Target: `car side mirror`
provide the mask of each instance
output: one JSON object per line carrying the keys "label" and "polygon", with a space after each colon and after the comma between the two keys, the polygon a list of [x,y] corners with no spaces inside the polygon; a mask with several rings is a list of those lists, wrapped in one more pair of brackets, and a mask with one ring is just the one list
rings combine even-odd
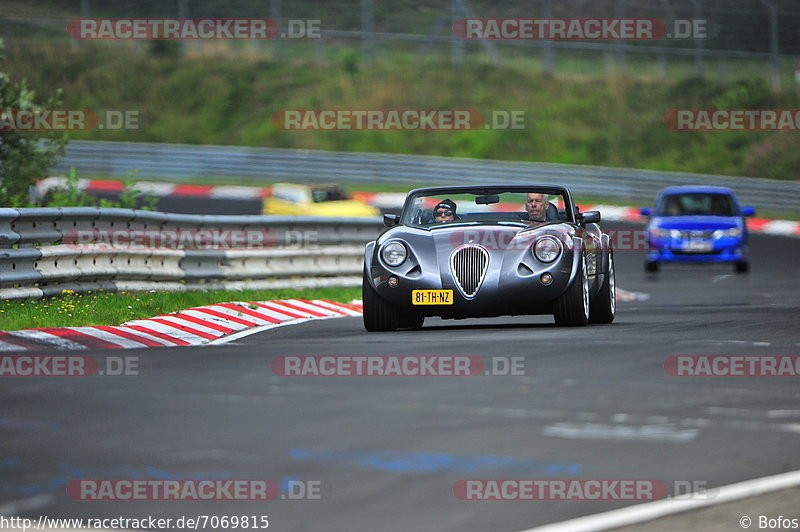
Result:
{"label": "car side mirror", "polygon": [[585,224],[590,223],[599,223],[601,220],[601,213],[598,211],[587,211],[581,214],[581,223]]}
{"label": "car side mirror", "polygon": [[400,216],[395,214],[383,214],[383,225],[386,227],[391,227],[395,226],[399,224]]}
{"label": "car side mirror", "polygon": [[649,207],[642,207],[639,212],[641,216],[646,217],[652,216],[651,215],[651,211]]}
{"label": "car side mirror", "polygon": [[745,206],[741,208],[741,215],[747,217],[754,216],[756,213],[754,207],[750,206]]}

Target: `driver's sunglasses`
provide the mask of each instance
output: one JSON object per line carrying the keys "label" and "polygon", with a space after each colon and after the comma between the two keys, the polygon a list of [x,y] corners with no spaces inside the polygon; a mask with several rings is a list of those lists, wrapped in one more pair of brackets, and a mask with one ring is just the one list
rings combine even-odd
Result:
{"label": "driver's sunglasses", "polygon": [[435,216],[439,217],[442,216],[452,216],[454,211],[450,210],[438,210],[436,211],[435,212]]}

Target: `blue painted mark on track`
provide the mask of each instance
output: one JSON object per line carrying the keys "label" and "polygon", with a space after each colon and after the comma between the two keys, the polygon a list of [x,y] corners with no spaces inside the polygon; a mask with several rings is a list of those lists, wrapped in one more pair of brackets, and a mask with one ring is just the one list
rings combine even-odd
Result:
{"label": "blue painted mark on track", "polygon": [[360,450],[338,450],[327,448],[298,448],[290,450],[290,456],[297,460],[346,465],[353,465],[400,473],[454,472],[463,473],[497,473],[506,472],[520,474],[527,473],[573,475],[578,474],[582,468],[581,464],[567,463],[552,463],[531,458],[502,455],[482,455],[470,456],[442,453]]}

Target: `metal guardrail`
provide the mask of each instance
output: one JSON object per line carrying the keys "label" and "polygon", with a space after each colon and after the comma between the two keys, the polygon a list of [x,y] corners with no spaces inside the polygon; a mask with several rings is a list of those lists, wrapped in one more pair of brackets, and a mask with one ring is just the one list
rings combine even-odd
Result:
{"label": "metal guardrail", "polygon": [[378,235],[382,228],[381,219],[278,216],[229,216],[187,215],[123,209],[91,208],[45,208],[41,209],[0,209],[0,299],[35,298],[58,294],[64,291],[157,289],[161,290],[275,288],[342,285],[351,286],[359,282],[363,266],[363,245]]}
{"label": "metal guardrail", "polygon": [[685,184],[702,184],[724,186],[734,189],[742,202],[760,209],[800,211],[800,182],[593,166],[521,162],[442,157],[220,146],[82,141],[72,141],[67,148],[66,155],[53,171],[64,174],[74,165],[81,176],[122,177],[136,170],[141,178],[158,178],[179,181],[200,178],[232,178],[260,183],[275,181],[324,181],[369,183],[382,182],[435,185],[442,184],[496,184],[555,183],[567,186],[574,195],[621,199],[646,204],[652,202],[658,190],[666,186]]}

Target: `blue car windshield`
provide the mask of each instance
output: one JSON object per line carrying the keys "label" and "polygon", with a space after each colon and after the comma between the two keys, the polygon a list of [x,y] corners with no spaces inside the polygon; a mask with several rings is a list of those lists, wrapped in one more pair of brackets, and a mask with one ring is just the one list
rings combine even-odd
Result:
{"label": "blue car windshield", "polygon": [[735,204],[731,196],[725,194],[711,193],[684,193],[680,194],[672,194],[664,196],[661,200],[656,211],[658,216],[685,216],[690,215],[713,216],[734,216],[738,214]]}

